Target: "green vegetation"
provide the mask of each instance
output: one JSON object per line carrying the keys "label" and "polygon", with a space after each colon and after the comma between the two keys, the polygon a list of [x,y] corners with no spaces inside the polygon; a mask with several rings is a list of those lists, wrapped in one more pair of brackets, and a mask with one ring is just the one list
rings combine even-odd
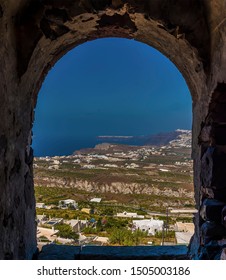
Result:
{"label": "green vegetation", "polygon": [[[164,231],[164,237],[166,240],[171,239],[175,239],[175,231],[166,231],[168,232]],[[155,235],[156,238],[162,238],[162,232],[156,232]]]}
{"label": "green vegetation", "polygon": [[[58,205],[59,200],[71,198],[78,202],[80,211],[83,207],[84,208],[94,208],[97,215],[104,216],[112,216],[119,212],[136,212],[140,215],[146,215],[147,211],[151,211],[160,212],[165,214],[166,210],[166,206],[163,206],[164,204],[169,206],[176,205],[182,207],[186,207],[191,208],[194,204],[193,198],[181,197],[177,197],[168,195],[164,195],[132,194],[102,193],[91,193],[73,188],[48,187],[44,186],[35,186],[36,202],[42,202],[47,205],[52,204],[56,206]],[[74,219],[76,215],[80,215],[79,211],[75,211],[64,210],[60,213],[66,212],[71,218],[71,215]],[[102,203],[92,203],[88,201],[93,197],[102,197]],[[51,209],[53,217],[58,217],[57,213],[59,213],[60,209]],[[43,210],[44,209],[40,209],[38,214],[42,214]],[[45,208],[44,210],[45,214],[46,212]]]}
{"label": "green vegetation", "polygon": [[90,235],[94,234],[97,234],[98,232],[98,230],[96,228],[92,227],[87,227],[83,229],[83,234],[92,234]]}
{"label": "green vegetation", "polygon": [[64,224],[59,224],[55,226],[55,230],[59,230],[59,233],[58,231],[57,236],[59,236],[63,238],[67,238],[71,239],[76,240],[79,238],[79,235],[72,230],[70,225]]}
{"label": "green vegetation", "polygon": [[36,210],[36,214],[38,215],[42,215],[43,214],[50,218],[50,217],[53,218],[53,217],[62,218],[67,220],[68,219],[76,219],[78,218],[83,220],[89,218],[90,216],[89,214],[83,213],[79,211],[64,209],[41,209],[37,208]]}
{"label": "green vegetation", "polygon": [[50,242],[46,236],[43,235],[39,237],[38,240],[40,242],[48,242],[46,243]]}
{"label": "green vegetation", "polygon": [[147,232],[142,232],[144,231],[137,230],[133,232],[130,230],[123,228],[124,229],[115,228],[117,229],[113,229],[110,235],[109,239],[111,244],[117,245],[130,246],[135,246],[141,244],[143,239],[146,237],[147,237]]}

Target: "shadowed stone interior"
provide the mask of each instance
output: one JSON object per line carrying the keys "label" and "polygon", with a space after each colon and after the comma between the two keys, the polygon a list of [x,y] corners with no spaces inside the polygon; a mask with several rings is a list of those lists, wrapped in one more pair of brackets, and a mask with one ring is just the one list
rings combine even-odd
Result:
{"label": "shadowed stone interior", "polygon": [[221,258],[225,258],[224,244],[226,219],[226,156],[226,64],[226,2],[221,0],[186,0],[145,0],[141,1],[103,0],[35,0],[0,0],[0,34],[1,38],[0,51],[0,87],[1,91],[0,116],[0,259],[31,259],[37,251],[35,215],[35,203],[33,181],[33,153],[31,147],[31,133],[38,92],[45,77],[53,65],[69,50],[87,41],[105,37],[120,37],[137,40],[155,48],[168,57],[178,68],[183,75],[190,90],[193,102],[193,128],[192,155],[194,162],[194,181],[196,205],[200,211],[195,218],[196,229],[189,248],[190,256],[194,258],[215,258],[222,254]]}

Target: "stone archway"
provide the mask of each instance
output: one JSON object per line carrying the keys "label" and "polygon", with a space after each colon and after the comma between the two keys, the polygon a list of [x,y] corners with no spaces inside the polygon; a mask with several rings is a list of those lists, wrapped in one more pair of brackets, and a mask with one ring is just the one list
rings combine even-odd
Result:
{"label": "stone archway", "polygon": [[[0,32],[2,40],[0,47],[0,60],[1,64],[0,75],[1,100],[0,121],[0,186],[1,190],[0,205],[0,259],[28,259],[32,257],[36,250],[35,204],[33,182],[33,153],[30,147],[31,141],[31,132],[37,96],[42,83],[49,70],[59,58],[72,48],[86,41],[104,37],[123,37],[137,40],[152,46],[160,51],[170,59],[178,68],[185,78],[191,93],[193,101],[193,147],[195,195],[197,208],[201,209],[196,218],[196,231],[190,247],[190,255],[204,257],[205,245],[210,241],[224,238],[225,231],[220,218],[223,206],[226,201],[223,170],[217,168],[226,164],[224,145],[225,116],[224,109],[226,89],[225,85],[226,77],[226,2],[219,0],[202,1],[192,0],[184,2],[177,0],[163,0],[159,1],[151,0],[142,1],[102,0],[59,1],[41,0],[33,1],[29,0],[13,1],[0,0]],[[218,229],[218,236],[214,236],[215,229]],[[209,196],[211,202],[204,199]],[[223,204],[218,202],[212,199],[220,200]],[[214,211],[215,215],[208,215]]]}

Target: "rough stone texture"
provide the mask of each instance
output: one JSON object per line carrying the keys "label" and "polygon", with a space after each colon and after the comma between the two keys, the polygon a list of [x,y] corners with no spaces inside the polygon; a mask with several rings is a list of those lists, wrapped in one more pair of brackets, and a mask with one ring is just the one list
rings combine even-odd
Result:
{"label": "rough stone texture", "polygon": [[38,260],[47,260],[45,259],[54,260],[108,260],[129,259],[154,260],[158,259],[173,260],[183,260],[188,259],[187,254],[188,250],[186,246],[132,246],[129,247],[125,246],[116,246],[112,247],[104,246],[87,246],[83,247],[77,246],[73,246],[57,245],[51,244],[43,247],[42,250],[38,256]]}
{"label": "rough stone texture", "polygon": [[[36,178],[35,184],[38,185],[50,187],[75,187],[76,185],[75,191],[80,190],[80,191],[84,190],[87,192],[91,192],[102,193],[107,192],[119,194],[149,194],[161,196],[167,196],[167,195],[176,197],[193,198],[193,192],[186,190],[180,186],[175,190],[165,187],[160,189],[156,187],[153,187],[147,184],[143,183],[136,183],[114,182],[108,183],[90,182],[85,180],[61,178],[46,177]],[[171,207],[177,205],[171,204]]]}
{"label": "rough stone texture", "polygon": [[51,245],[47,245],[43,246],[41,251],[40,254],[37,255],[37,259],[42,260],[73,260],[79,255],[81,251],[81,247],[79,246],[75,246],[61,245],[49,244]]}
{"label": "rough stone texture", "polygon": [[[121,37],[134,39],[154,47],[164,54],[176,65],[183,75],[189,87],[193,101],[193,148],[195,197],[198,210],[205,198],[205,189],[209,189],[214,193],[217,189],[219,201],[221,189],[225,193],[226,173],[217,167],[226,166],[225,146],[226,142],[225,134],[226,59],[226,1],[218,0],[189,0],[185,1],[177,0],[149,0],[137,1],[103,0],[99,1],[89,0],[60,0],[56,1],[48,0],[0,0],[0,35],[1,39],[0,50],[0,86],[1,90],[0,119],[0,259],[31,259],[36,250],[35,202],[34,197],[32,161],[33,155],[31,148],[31,132],[38,92],[45,77],[53,65],[69,50],[87,41],[104,37]],[[200,228],[203,222],[200,216],[196,215],[196,230],[190,246],[190,253],[195,259],[201,251],[200,256],[203,248],[200,244],[201,233]]]}
{"label": "rough stone texture", "polygon": [[217,223],[221,223],[222,219],[222,215],[221,214],[224,207],[226,206],[225,203],[219,201],[214,199],[205,199],[202,204],[202,206],[200,210],[200,215],[203,220],[208,221],[213,221]]}
{"label": "rough stone texture", "polygon": [[206,245],[213,240],[220,240],[226,237],[226,228],[221,225],[213,221],[208,221],[204,223],[203,223],[201,227],[201,232],[202,234],[201,239],[201,243],[202,245]]}
{"label": "rough stone texture", "polygon": [[224,248],[221,253],[220,258],[220,260],[226,260],[226,248]]}

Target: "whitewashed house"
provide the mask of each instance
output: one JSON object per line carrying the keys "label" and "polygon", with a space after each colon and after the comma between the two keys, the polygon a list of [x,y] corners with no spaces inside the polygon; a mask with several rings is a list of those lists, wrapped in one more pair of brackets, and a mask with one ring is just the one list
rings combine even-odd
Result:
{"label": "whitewashed house", "polygon": [[144,219],[144,216],[142,215],[138,215],[137,213],[133,212],[128,212],[124,211],[126,212],[118,213],[116,215],[117,217],[126,218],[131,218]]}
{"label": "whitewashed house", "polygon": [[42,214],[44,215],[36,215],[36,221],[38,225],[40,225],[44,223],[48,220],[46,215]]}
{"label": "whitewashed house", "polygon": [[192,236],[193,236],[194,232],[194,225],[193,223],[189,223],[177,222],[175,224],[175,233],[176,243],[182,245],[188,245]]}
{"label": "whitewashed house", "polygon": [[91,202],[100,203],[102,199],[100,198],[93,198],[89,201]]}
{"label": "whitewashed house", "polygon": [[63,218],[52,218],[48,220],[45,224],[50,226],[53,227],[56,225],[61,224],[63,224]]}
{"label": "whitewashed house", "polygon": [[73,231],[76,232],[76,233],[81,231],[88,226],[89,223],[88,220],[81,220],[77,219],[73,219],[71,220],[65,221],[65,223],[70,225]]}
{"label": "whitewashed house", "polygon": [[46,207],[45,203],[36,203],[36,208],[45,209]]}
{"label": "whitewashed house", "polygon": [[74,201],[76,200],[68,199],[67,200],[63,200],[59,201],[59,208],[63,209],[74,208],[72,209],[76,209],[78,208],[78,204]]}
{"label": "whitewashed house", "polygon": [[162,220],[158,220],[152,219],[148,220],[147,219],[143,220],[133,220],[133,229],[136,230],[147,231],[148,233],[148,235],[155,235],[156,232],[158,232],[162,231],[164,223]]}

